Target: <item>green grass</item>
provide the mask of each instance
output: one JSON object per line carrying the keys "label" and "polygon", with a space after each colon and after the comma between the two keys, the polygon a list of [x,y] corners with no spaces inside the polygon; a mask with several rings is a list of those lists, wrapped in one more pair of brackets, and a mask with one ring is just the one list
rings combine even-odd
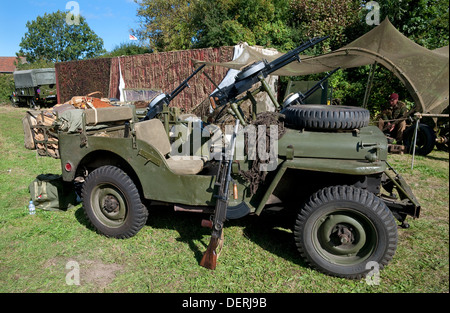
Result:
{"label": "green grass", "polygon": [[[248,293],[378,293],[382,292],[393,293],[449,293],[449,175],[449,154],[435,150],[428,157],[416,157],[413,171],[411,170],[411,155],[390,155],[390,162],[408,181],[422,205],[421,217],[415,220],[409,219],[410,229],[399,229],[399,242],[397,252],[390,264],[382,271],[379,285],[369,286],[364,279],[356,281],[330,277],[309,268],[296,251],[292,232],[275,224],[272,218],[251,216],[226,223],[224,248],[214,272],[198,266],[209,240],[210,232],[199,225],[204,215],[173,212],[171,207],[152,207],[147,225],[134,237],[126,240],[110,239],[96,233],[87,225],[81,205],[64,212],[49,212],[38,210],[35,216],[29,216],[26,208],[29,198],[28,185],[41,173],[61,174],[59,160],[36,156],[36,152],[24,149],[21,121],[26,109],[16,109],[6,106],[0,107],[0,292],[16,293],[31,292],[163,292],[186,293],[193,292]],[[80,269],[80,285],[68,285],[65,278],[72,268],[66,269],[66,263],[72,260],[78,262]]]}

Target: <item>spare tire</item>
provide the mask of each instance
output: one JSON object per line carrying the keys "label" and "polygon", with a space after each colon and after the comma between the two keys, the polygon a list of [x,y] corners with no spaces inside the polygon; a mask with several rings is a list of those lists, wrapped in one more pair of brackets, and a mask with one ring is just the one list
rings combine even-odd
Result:
{"label": "spare tire", "polygon": [[358,107],[321,105],[311,104],[313,105],[293,105],[283,109],[281,113],[285,114],[285,122],[297,128],[317,129],[336,130],[348,130],[355,129],[367,126],[370,120],[370,112],[366,109]]}

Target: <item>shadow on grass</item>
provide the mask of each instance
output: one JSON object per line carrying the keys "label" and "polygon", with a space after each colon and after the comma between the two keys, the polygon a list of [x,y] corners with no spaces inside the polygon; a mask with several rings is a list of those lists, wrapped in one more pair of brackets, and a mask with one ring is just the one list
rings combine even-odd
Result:
{"label": "shadow on grass", "polygon": [[450,159],[447,157],[448,158],[444,157],[439,157],[431,155],[426,155],[428,156],[423,156],[424,158],[437,161],[447,161]]}
{"label": "shadow on grass", "polygon": [[[294,241],[294,235],[292,231],[295,218],[288,214],[276,213],[269,212],[258,216],[249,216],[242,220],[242,226],[244,226],[244,233],[247,238],[265,250],[288,261],[303,267],[308,267],[307,263],[303,260],[298,251]],[[241,221],[237,221],[236,222],[241,223]]]}
{"label": "shadow on grass", "polygon": [[[303,267],[308,267],[307,263],[302,259],[295,246],[293,233],[289,229],[294,220],[290,216],[268,213],[260,216],[250,215],[237,220],[229,220],[225,222],[225,237],[227,233],[226,229],[230,227],[242,227],[244,235],[243,240],[249,240],[258,245],[263,249],[288,261]],[[163,229],[174,230],[179,233],[178,242],[186,243],[199,264],[208,246],[211,230],[201,226],[201,219],[209,219],[209,214],[182,212],[174,212],[171,206],[151,206],[149,210],[149,216],[145,227],[151,227],[155,229]],[[75,213],[76,220],[90,230],[96,232],[85,216],[82,205]],[[289,224],[287,221],[293,221]]]}
{"label": "shadow on grass", "polygon": [[[293,234],[289,229],[289,225],[283,217],[275,214],[269,214],[260,216],[250,215],[237,220],[229,220],[225,222],[225,237],[227,233],[226,229],[230,227],[239,227],[243,228],[244,238],[241,240],[249,240],[258,245],[265,250],[298,265],[305,267],[309,266],[302,259],[295,246]],[[208,214],[191,213],[183,212],[175,212],[169,207],[152,207],[150,213],[147,225],[157,229],[169,229],[177,231],[180,236],[176,240],[180,242],[186,243],[193,252],[193,254],[199,264],[209,243],[209,239],[211,234],[211,230],[207,228],[201,227],[201,220],[210,218]],[[198,242],[201,242],[203,247],[199,247]]]}
{"label": "shadow on grass", "polygon": [[84,207],[81,205],[75,212],[75,217],[80,224],[84,226],[88,229],[94,232],[96,232],[95,228],[90,224],[85,215],[84,211]]}

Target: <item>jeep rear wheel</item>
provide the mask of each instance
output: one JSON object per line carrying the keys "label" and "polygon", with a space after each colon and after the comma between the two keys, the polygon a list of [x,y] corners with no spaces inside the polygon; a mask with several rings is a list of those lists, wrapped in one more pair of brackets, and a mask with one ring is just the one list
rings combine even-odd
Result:
{"label": "jeep rear wheel", "polygon": [[320,271],[329,275],[354,279],[358,279],[364,276],[370,271],[372,262],[378,265],[379,269],[383,268],[392,258],[395,252],[397,244],[397,226],[393,215],[382,201],[370,192],[349,186],[336,186],[322,189],[313,195],[299,213],[296,222],[294,234],[296,244],[301,255],[307,260],[310,265]]}
{"label": "jeep rear wheel", "polygon": [[282,112],[285,116],[286,123],[295,127],[300,128],[335,130],[351,130],[367,126],[369,124],[370,116],[370,112],[364,108],[345,106],[315,105],[291,105],[282,110]]}
{"label": "jeep rear wheel", "polygon": [[108,237],[123,238],[128,238],[133,236],[145,225],[148,215],[146,207],[142,204],[138,190],[133,182],[126,173],[117,167],[109,166],[103,166],[93,171],[87,178],[83,186],[82,191],[83,204],[86,216],[95,229],[100,233]]}

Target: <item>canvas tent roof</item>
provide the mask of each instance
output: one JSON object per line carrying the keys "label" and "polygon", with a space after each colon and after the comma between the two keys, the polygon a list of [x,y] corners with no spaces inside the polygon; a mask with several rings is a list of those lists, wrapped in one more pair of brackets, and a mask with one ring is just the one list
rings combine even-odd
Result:
{"label": "canvas tent roof", "polygon": [[[441,113],[449,105],[449,45],[435,50],[429,50],[415,43],[402,34],[386,18],[382,23],[351,43],[335,51],[314,57],[306,56],[302,57],[302,63],[294,62],[273,73],[273,75],[288,76],[294,76],[325,72],[340,67],[344,69],[362,66],[376,63],[381,64],[396,75],[403,83],[411,94],[419,112],[437,114]],[[276,51],[272,54],[261,54],[261,47],[251,47],[245,44],[243,53],[233,61],[221,63],[200,62],[212,65],[218,65],[235,69],[240,69],[256,61],[265,59],[270,62],[283,54]]]}

